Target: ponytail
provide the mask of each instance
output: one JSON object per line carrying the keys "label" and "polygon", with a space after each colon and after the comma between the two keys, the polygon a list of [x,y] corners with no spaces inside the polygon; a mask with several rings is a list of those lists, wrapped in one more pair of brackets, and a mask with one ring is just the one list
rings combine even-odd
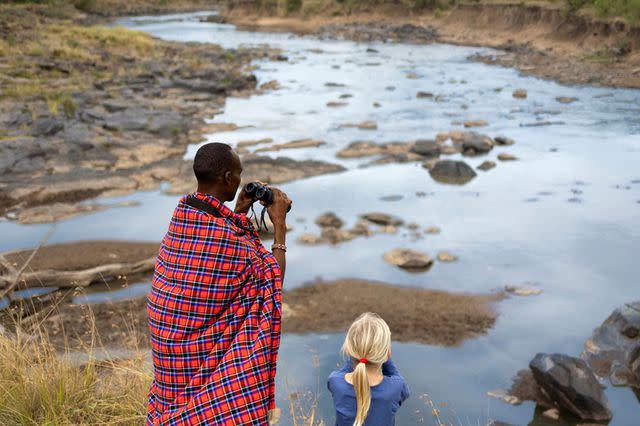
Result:
{"label": "ponytail", "polygon": [[353,426],[362,426],[364,423],[370,407],[371,399],[371,392],[365,362],[358,362],[354,369],[352,378],[354,390],[356,395],[357,411],[354,424]]}
{"label": "ponytail", "polygon": [[379,369],[388,358],[391,344],[391,335],[388,325],[378,315],[368,312],[363,314],[350,326],[342,348],[343,353],[351,358],[356,362],[352,375],[353,386],[356,398],[357,410],[353,426],[363,426],[367,417],[371,404],[371,390],[367,372],[368,364]]}

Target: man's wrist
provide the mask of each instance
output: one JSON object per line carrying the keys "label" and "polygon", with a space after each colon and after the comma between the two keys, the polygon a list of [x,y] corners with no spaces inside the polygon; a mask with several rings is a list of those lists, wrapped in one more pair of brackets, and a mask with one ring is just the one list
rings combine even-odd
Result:
{"label": "man's wrist", "polygon": [[234,211],[235,213],[240,214],[247,214],[251,206],[251,204],[247,203],[236,203],[236,205]]}

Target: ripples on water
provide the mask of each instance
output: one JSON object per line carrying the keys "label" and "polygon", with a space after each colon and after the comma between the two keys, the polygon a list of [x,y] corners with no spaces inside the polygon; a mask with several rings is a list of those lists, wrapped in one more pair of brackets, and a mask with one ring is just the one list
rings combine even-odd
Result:
{"label": "ripples on water", "polygon": [[[277,153],[299,159],[311,158],[344,164],[348,172],[298,181],[282,186],[295,201],[286,286],[293,288],[317,277],[328,279],[351,277],[381,280],[404,285],[468,292],[490,292],[508,284],[539,283],[545,292],[539,297],[507,299],[498,305],[499,319],[488,335],[450,349],[416,344],[394,344],[394,356],[415,395],[399,411],[398,424],[433,423],[429,411],[418,396],[424,393],[449,405],[442,410],[456,424],[481,424],[489,418],[524,425],[534,417],[532,402],[513,408],[486,396],[488,390],[509,386],[511,377],[539,352],[562,352],[578,356],[588,335],[618,306],[640,296],[635,263],[640,243],[640,91],[567,86],[518,75],[517,71],[467,61],[469,55],[489,50],[445,45],[366,44],[305,38],[283,33],[255,33],[236,30],[233,26],[198,22],[205,13],[124,19],[117,24],[139,29],[169,40],[213,42],[229,48],[266,43],[284,50],[289,62],[259,62],[258,82],[279,80],[282,89],[246,99],[228,99],[224,113],[214,118],[214,122],[233,122],[247,129],[212,135],[209,139],[234,144],[242,140],[272,137],[277,144],[304,137],[327,141],[323,147]],[[491,136],[505,135],[517,141],[513,147],[496,148],[487,156],[464,159],[474,167],[504,151],[515,155],[520,161],[501,164],[463,187],[438,185],[418,163],[359,168],[366,160],[338,160],[334,153],[356,139],[383,142],[434,138],[437,133],[454,129],[453,120],[485,120],[490,124],[478,130]],[[95,239],[160,240],[177,199],[155,191],[121,198],[141,202],[138,207],[108,210],[58,223],[51,242]],[[284,335],[279,366],[279,405],[286,408],[284,378],[292,389],[319,389],[321,414],[331,421],[333,414],[324,379],[337,364],[342,335]],[[318,232],[312,219],[330,209],[352,225],[360,212],[387,211],[424,227],[439,226],[443,232],[414,241],[402,232],[356,240],[336,246],[299,246],[294,240],[304,232]],[[461,257],[455,264],[437,264],[428,273],[415,275],[396,270],[381,259],[384,252],[401,245],[434,254],[443,248]],[[0,250],[33,247],[51,225],[24,226],[0,222]],[[640,406],[630,390],[607,387],[614,410],[613,426],[636,425]],[[378,130],[339,129],[340,123],[376,120]],[[144,283],[120,292],[119,297],[132,297],[144,291]],[[431,92],[443,100],[416,99],[416,91]],[[519,87],[529,91],[526,100],[516,99],[510,94]],[[575,104],[561,104],[554,99],[559,96],[577,97]],[[540,120],[565,123],[539,127],[525,127]],[[348,101],[344,108],[327,108],[327,101]],[[382,196],[403,194],[401,201],[384,202]],[[109,295],[89,295],[87,301],[100,301]],[[198,146],[190,146],[185,157],[192,158]],[[345,87],[326,87],[327,82],[341,83]],[[421,78],[407,78],[413,72]]]}

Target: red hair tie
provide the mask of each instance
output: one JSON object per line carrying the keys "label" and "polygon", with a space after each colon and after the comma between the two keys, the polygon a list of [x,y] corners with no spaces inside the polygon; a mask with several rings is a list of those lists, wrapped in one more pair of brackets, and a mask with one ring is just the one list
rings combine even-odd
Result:
{"label": "red hair tie", "polygon": [[360,358],[359,361],[361,363],[367,364],[368,362],[369,361],[365,358]]}

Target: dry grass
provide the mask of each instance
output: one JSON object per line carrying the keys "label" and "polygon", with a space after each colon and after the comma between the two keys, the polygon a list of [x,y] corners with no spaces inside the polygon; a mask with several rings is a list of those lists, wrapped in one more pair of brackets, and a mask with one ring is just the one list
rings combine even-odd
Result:
{"label": "dry grass", "polygon": [[118,361],[97,361],[90,350],[88,361],[80,365],[69,351],[61,353],[55,350],[42,335],[35,337],[19,333],[15,336],[0,335],[0,422],[4,425],[54,425],[141,424],[145,419],[147,394],[152,376],[142,357]]}

